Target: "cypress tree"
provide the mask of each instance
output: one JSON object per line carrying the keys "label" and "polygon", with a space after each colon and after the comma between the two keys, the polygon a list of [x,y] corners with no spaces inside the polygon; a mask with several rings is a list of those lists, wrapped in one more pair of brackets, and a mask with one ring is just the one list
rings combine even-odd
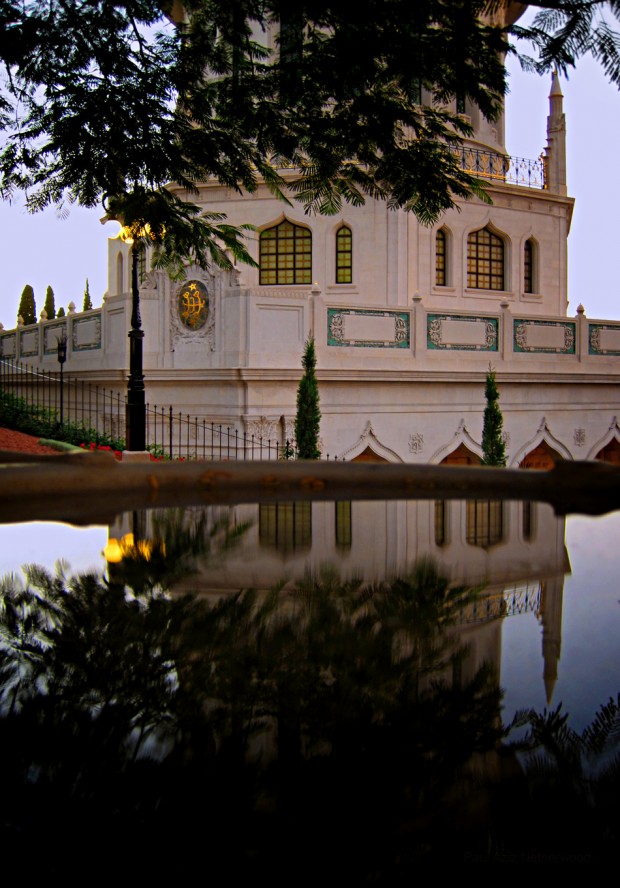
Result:
{"label": "cypress tree", "polygon": [[61,306],[58,310],[57,314],[57,318],[60,318],[65,317],[65,309],[62,307]]}
{"label": "cypress tree", "polygon": [[505,444],[502,438],[503,419],[499,404],[499,393],[496,383],[496,377],[493,369],[490,365],[486,378],[485,390],[486,406],[484,413],[484,419],[482,440],[483,456],[482,464],[492,466],[506,466]]}
{"label": "cypress tree", "polygon": [[44,306],[44,310],[46,311],[48,320],[53,320],[56,316],[55,304],[54,297],[54,293],[52,287],[48,285],[46,292],[46,296]]}
{"label": "cypress tree", "polygon": [[315,374],[316,358],[314,341],[311,336],[306,342],[302,365],[304,369],[304,373],[298,387],[297,396],[297,409],[295,425],[295,432],[297,448],[297,455],[299,459],[319,459],[318,437],[321,414],[319,408],[319,395],[318,386]]}
{"label": "cypress tree", "polygon": [[27,283],[22,292],[18,312],[18,317],[21,316],[25,325],[34,324],[36,323],[36,308],[33,287]]}
{"label": "cypress tree", "polygon": [[83,311],[87,311],[92,310],[93,307],[90,295],[88,277],[86,281],[84,293]]}

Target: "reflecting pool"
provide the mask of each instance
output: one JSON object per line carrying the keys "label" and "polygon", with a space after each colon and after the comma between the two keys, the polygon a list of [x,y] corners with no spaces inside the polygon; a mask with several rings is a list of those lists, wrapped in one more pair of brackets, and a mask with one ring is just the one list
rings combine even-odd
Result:
{"label": "reflecting pool", "polygon": [[[305,884],[331,872],[351,882],[392,885],[413,881],[419,862],[590,864],[614,856],[618,838],[618,767],[610,768],[618,742],[620,672],[619,515],[557,517],[545,503],[426,500],[398,501],[276,502],[123,513],[109,526],[80,531],[52,524],[0,525],[2,574],[34,561],[47,568],[3,583],[1,717],[5,811],[3,839],[25,854],[32,834],[40,836],[45,872],[78,872],[85,863],[110,876],[122,864],[135,875],[178,876],[205,866],[212,878],[259,876]],[[57,557],[76,570],[53,573]]]}

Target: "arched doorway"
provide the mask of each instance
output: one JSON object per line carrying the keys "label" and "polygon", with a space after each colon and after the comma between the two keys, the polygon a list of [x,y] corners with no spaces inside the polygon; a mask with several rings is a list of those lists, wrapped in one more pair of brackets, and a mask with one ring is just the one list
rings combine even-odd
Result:
{"label": "arched doorway", "polygon": [[[557,462],[564,458],[543,439],[539,444],[526,455],[518,467],[522,469],[545,471],[552,470]],[[530,501],[522,501],[522,534],[524,541],[529,542],[534,538],[536,530],[536,504]]]}
{"label": "arched doorway", "polygon": [[[466,503],[466,540],[468,544],[486,549],[501,542],[504,535],[503,503],[499,500],[479,499],[469,499]],[[465,444],[461,443],[458,447],[441,460],[441,465],[458,466],[478,466],[482,463],[480,457],[468,448]],[[441,546],[449,542],[447,538],[447,518],[448,504],[443,500],[437,500],[435,504],[435,543]]]}
{"label": "arched doorway", "polygon": [[541,470],[552,470],[555,464],[564,458],[543,439],[539,445],[529,452],[519,464],[519,468]]}
{"label": "arched doorway", "polygon": [[469,449],[462,442],[457,448],[441,460],[440,464],[445,465],[480,465],[481,461],[480,457]]}
{"label": "arched doorway", "polygon": [[368,445],[363,451],[356,456],[352,458],[351,462],[361,462],[384,463],[388,463],[388,460],[380,456]]}
{"label": "arched doorway", "polygon": [[620,465],[620,442],[615,438],[614,438],[598,452],[595,459],[616,465]]}

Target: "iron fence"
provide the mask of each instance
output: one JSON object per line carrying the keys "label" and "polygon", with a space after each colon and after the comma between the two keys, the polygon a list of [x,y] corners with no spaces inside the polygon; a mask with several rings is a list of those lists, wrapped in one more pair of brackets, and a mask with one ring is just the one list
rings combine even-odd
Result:
{"label": "iron fence", "polygon": [[[0,392],[5,396],[2,409],[21,414],[22,421],[48,428],[50,437],[82,443],[78,438],[114,446],[125,446],[126,392],[98,386],[79,378],[53,371],[41,372],[27,364],[0,359]],[[263,438],[231,425],[219,423],[204,416],[187,414],[175,410],[172,405],[164,406],[146,404],[146,447],[157,457],[177,459],[222,460],[277,460],[296,457],[296,453],[290,442]]]}
{"label": "iron fence", "polygon": [[458,159],[461,169],[480,178],[510,184],[539,189],[546,189],[546,170],[544,153],[535,160],[472,148],[464,145],[451,149]]}

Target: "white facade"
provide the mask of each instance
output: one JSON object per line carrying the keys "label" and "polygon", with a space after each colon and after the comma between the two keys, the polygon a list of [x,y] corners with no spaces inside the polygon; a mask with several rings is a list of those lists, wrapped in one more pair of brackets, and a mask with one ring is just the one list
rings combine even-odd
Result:
{"label": "white facade", "polygon": [[[487,180],[491,206],[475,198],[450,211],[431,229],[420,225],[414,216],[369,199],[364,207],[345,207],[339,216],[306,216],[300,204],[286,205],[260,186],[255,194],[237,194],[213,182],[202,185],[197,202],[206,210],[225,213],[230,223],[255,225],[248,247],[258,266],[206,273],[192,266],[183,285],[172,283],[162,272],[146,272],[140,291],[147,401],[246,432],[281,442],[292,439],[296,392],[305,340],[315,337],[322,418],[321,439],[323,454],[342,459],[364,458],[438,463],[461,445],[480,456],[485,375],[490,364],[497,370],[509,465],[517,465],[544,441],[556,459],[594,459],[604,447],[619,449],[620,322],[588,319],[582,310],[567,318],[567,241],[573,208],[566,186],[565,124],[559,83],[553,80],[544,157],[531,162],[508,157],[503,141],[503,121],[491,126],[473,109],[468,109],[476,134],[463,152],[463,164]],[[69,355],[65,370],[122,390],[128,364],[127,332],[130,325],[130,249],[118,239],[109,240],[109,285],[103,309],[0,334],[1,354],[55,369],[55,337],[62,325],[69,325]],[[282,232],[303,238],[306,250],[281,258],[286,247]],[[343,244],[344,281],[337,283],[337,251]]]}

